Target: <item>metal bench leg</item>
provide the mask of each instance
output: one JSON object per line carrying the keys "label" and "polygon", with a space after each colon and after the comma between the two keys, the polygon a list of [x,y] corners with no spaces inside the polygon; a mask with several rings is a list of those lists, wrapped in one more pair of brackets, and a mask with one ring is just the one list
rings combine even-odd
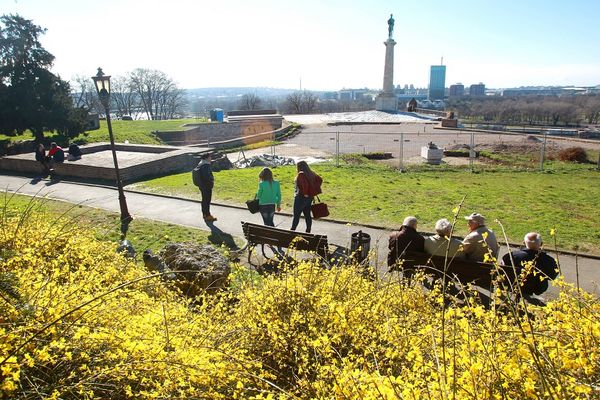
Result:
{"label": "metal bench leg", "polygon": [[270,258],[266,255],[265,250],[265,245],[263,244],[261,244],[261,249],[263,256],[267,261]]}
{"label": "metal bench leg", "polygon": [[255,246],[253,245],[249,245],[247,246],[248,250],[248,264],[250,265],[254,265],[251,262],[251,258],[252,252]]}

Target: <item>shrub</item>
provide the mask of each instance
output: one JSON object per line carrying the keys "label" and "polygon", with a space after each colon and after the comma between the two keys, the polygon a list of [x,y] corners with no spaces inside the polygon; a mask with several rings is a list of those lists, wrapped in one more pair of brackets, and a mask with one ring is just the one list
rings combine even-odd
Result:
{"label": "shrub", "polygon": [[571,147],[558,151],[558,160],[563,161],[581,163],[587,163],[588,161],[587,154],[585,150],[581,147]]}
{"label": "shrub", "polygon": [[354,153],[344,153],[346,154],[341,154],[340,157],[343,161],[350,165],[361,165],[366,163],[367,162],[367,158],[362,154]]}
{"label": "shrub", "polygon": [[[561,297],[542,308],[514,304],[514,313],[485,308],[473,299],[465,307],[445,306],[439,287],[427,292],[398,278],[378,282],[365,279],[362,270],[351,266],[327,270],[300,256],[293,271],[282,265],[282,274],[259,279],[239,265],[234,270],[235,291],[218,297],[206,297],[200,302],[188,302],[171,290],[155,275],[148,275],[142,267],[115,254],[115,244],[94,240],[92,233],[83,227],[58,226],[42,215],[23,218],[6,213],[0,224],[0,274],[8,277],[0,287],[0,398],[206,398],[215,399],[318,398],[439,399],[456,398],[581,399],[597,397],[596,383],[600,380],[600,349],[597,344],[600,333],[600,304],[596,298],[562,283]],[[8,286],[15,296],[6,294]]]}
{"label": "shrub", "polygon": [[386,152],[369,152],[362,155],[364,156],[364,157],[371,160],[376,160],[389,159],[393,158],[392,153]]}

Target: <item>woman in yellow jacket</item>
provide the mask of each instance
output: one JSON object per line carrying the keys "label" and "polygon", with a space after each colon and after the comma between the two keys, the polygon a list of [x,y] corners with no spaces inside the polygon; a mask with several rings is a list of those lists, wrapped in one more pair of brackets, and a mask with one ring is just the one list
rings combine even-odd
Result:
{"label": "woman in yellow jacket", "polygon": [[276,208],[278,212],[281,210],[281,194],[280,183],[273,179],[272,171],[268,168],[263,168],[259,175],[259,185],[256,197],[259,201],[259,211],[263,219],[265,225],[270,226],[275,226],[273,220]]}

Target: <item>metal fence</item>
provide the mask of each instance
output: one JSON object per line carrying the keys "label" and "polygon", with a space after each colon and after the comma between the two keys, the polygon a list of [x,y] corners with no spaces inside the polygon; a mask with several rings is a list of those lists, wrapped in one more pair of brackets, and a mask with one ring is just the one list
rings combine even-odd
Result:
{"label": "metal fence", "polygon": [[[468,130],[447,130],[435,129],[430,125],[422,125],[408,125],[370,126],[359,125],[349,126],[333,126],[304,129],[301,134],[288,141],[329,153],[339,163],[341,156],[345,154],[361,154],[374,158],[382,157],[387,158],[386,162],[402,170],[429,164],[425,157],[426,151],[432,144],[445,152],[441,163],[447,166],[476,169],[502,166],[516,169],[543,170],[548,166],[548,162],[555,160],[560,151],[569,147],[580,147],[597,153],[600,149],[600,141],[554,137],[546,133],[537,135],[508,133],[491,133]],[[600,168],[600,152],[598,155],[598,168]]]}

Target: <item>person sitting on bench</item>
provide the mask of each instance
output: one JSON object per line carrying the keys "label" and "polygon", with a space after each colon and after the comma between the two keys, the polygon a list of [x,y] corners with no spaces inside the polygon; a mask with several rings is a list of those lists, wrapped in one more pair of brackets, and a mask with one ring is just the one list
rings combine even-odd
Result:
{"label": "person sitting on bench", "polygon": [[50,148],[48,152],[48,157],[52,159],[52,164],[58,164],[63,163],[65,158],[64,155],[64,150],[59,146],[58,146],[56,142],[52,142]]}
{"label": "person sitting on bench", "polygon": [[391,232],[389,238],[388,266],[392,267],[402,255],[406,251],[424,252],[424,237],[417,232],[417,220],[413,215],[405,218],[401,227],[400,230]]}
{"label": "person sitting on bench", "polygon": [[82,153],[80,148],[76,143],[72,143],[69,145],[68,152],[68,161],[75,161],[81,159],[82,155]]}
{"label": "person sitting on bench", "polygon": [[447,219],[444,218],[437,221],[435,226],[436,234],[425,238],[424,245],[424,250],[429,254],[436,256],[446,256],[446,249],[449,258],[464,258],[464,254],[462,250],[462,244],[460,240],[451,237],[452,225]]}
{"label": "person sitting on bench", "polygon": [[485,226],[485,220],[484,216],[478,213],[473,213],[466,217],[469,233],[464,239],[462,243],[464,252],[467,259],[480,262],[486,261],[485,255],[487,254],[496,259],[498,255],[499,246],[494,232]]}
{"label": "person sitting on bench", "polygon": [[540,234],[536,232],[530,232],[525,235],[524,239],[525,249],[505,254],[502,259],[502,265],[511,266],[515,266],[517,275],[520,275],[522,271],[530,266],[534,269],[527,274],[522,284],[521,293],[526,296],[534,294],[541,294],[548,289],[548,279],[553,279],[557,277],[559,272],[555,259],[542,250],[542,239]]}

